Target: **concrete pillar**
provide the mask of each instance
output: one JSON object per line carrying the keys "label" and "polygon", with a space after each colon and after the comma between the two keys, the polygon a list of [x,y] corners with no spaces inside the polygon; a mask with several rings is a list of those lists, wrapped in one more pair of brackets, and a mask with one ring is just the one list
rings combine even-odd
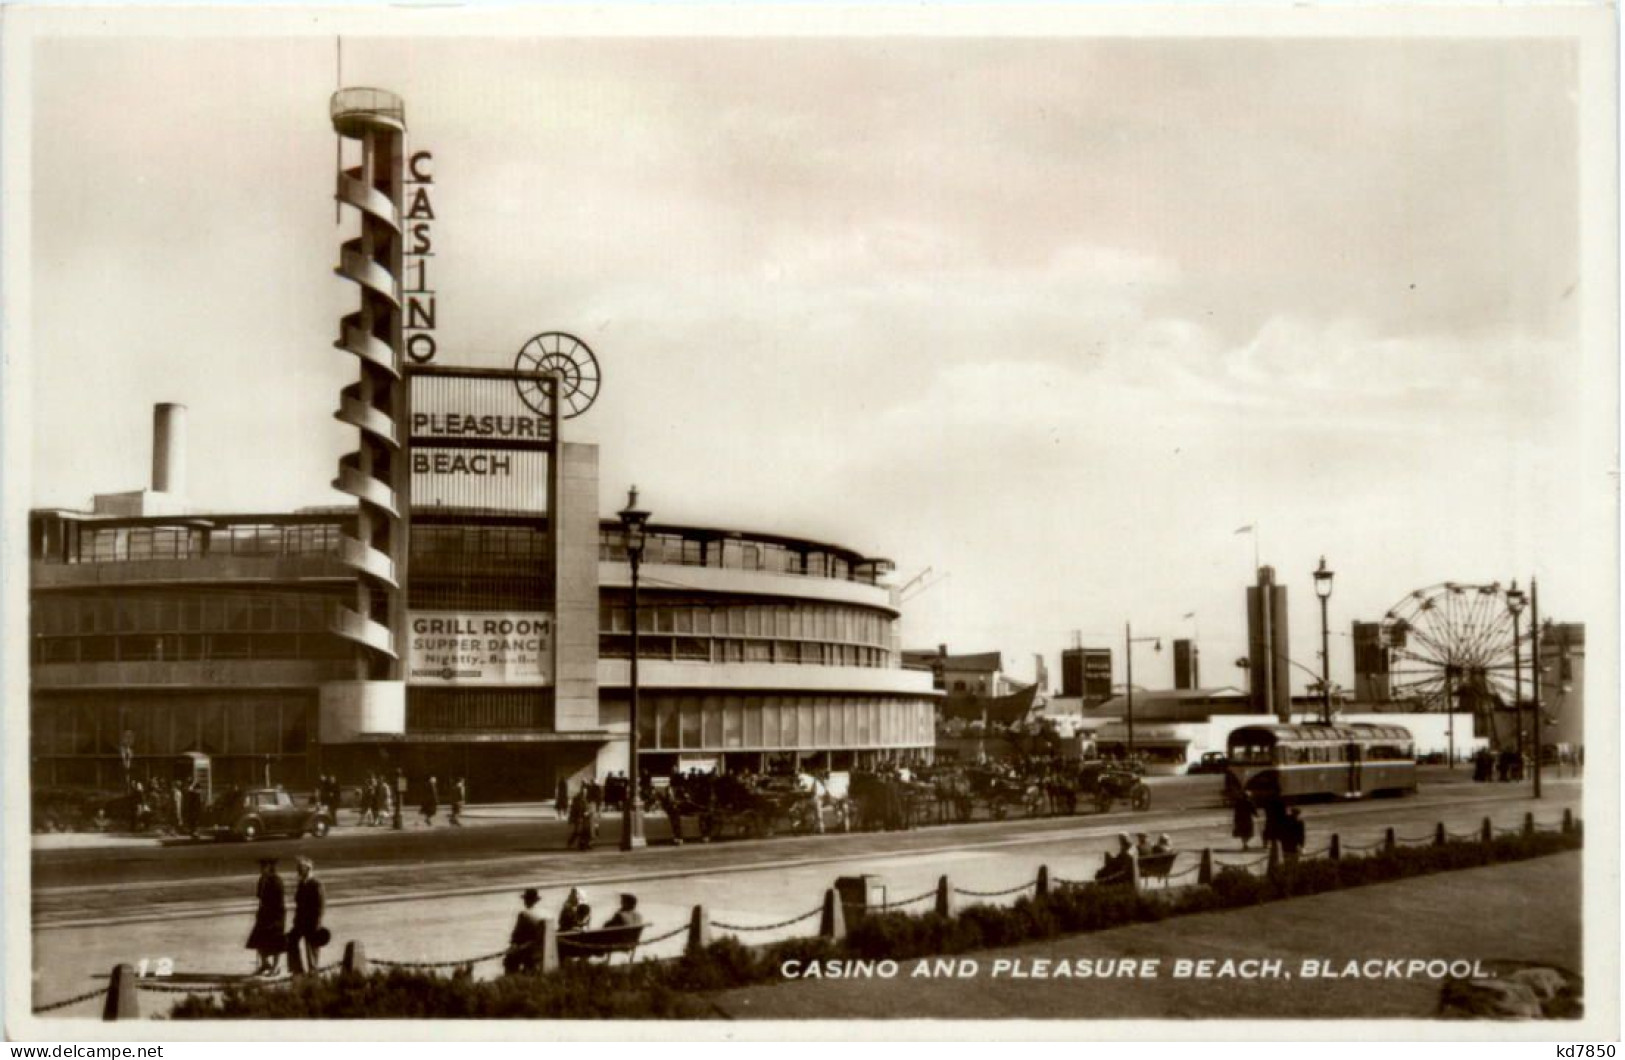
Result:
{"label": "concrete pillar", "polygon": [[344,974],[355,974],[366,975],[370,973],[370,967],[365,948],[364,943],[358,940],[353,940],[346,943],[341,967]]}
{"label": "concrete pillar", "polygon": [[1201,853],[1200,863],[1198,871],[1197,881],[1199,885],[1211,885],[1213,877],[1213,864],[1211,848],[1204,848]]}
{"label": "concrete pillar", "polygon": [[819,937],[838,940],[844,938],[846,931],[844,921],[844,914],[840,897],[837,891],[832,888],[826,890],[820,920]]}
{"label": "concrete pillar", "polygon": [[1040,898],[1046,897],[1050,894],[1051,888],[1050,874],[1047,865],[1041,865],[1038,870],[1035,887],[1035,897]]}
{"label": "concrete pillar", "polygon": [[1523,834],[1526,836],[1532,836],[1535,831],[1534,817],[1532,812],[1526,812],[1523,828]]}
{"label": "concrete pillar", "polygon": [[934,911],[938,916],[949,917],[954,916],[953,891],[948,875],[941,875],[938,880],[935,899]]}
{"label": "concrete pillar", "polygon": [[551,917],[543,917],[538,920],[538,938],[535,965],[535,970],[542,973],[549,973],[557,970],[560,962],[557,945],[557,925]]}
{"label": "concrete pillar", "polygon": [[1436,824],[1434,841],[1436,846],[1444,846],[1447,841],[1447,836],[1445,827],[1442,821]]}
{"label": "concrete pillar", "polygon": [[712,943],[712,937],[708,911],[703,904],[693,906],[688,932],[685,953],[694,956]]}
{"label": "concrete pillar", "polygon": [[1385,853],[1391,854],[1395,852],[1397,848],[1397,840],[1395,830],[1392,826],[1385,829],[1383,849]]}
{"label": "concrete pillar", "polygon": [[1340,860],[1342,855],[1342,850],[1340,838],[1338,834],[1334,833],[1331,837],[1330,841],[1329,856],[1331,860]]}
{"label": "concrete pillar", "polygon": [[109,986],[104,1005],[103,1020],[108,1021],[139,1019],[140,1015],[137,994],[135,969],[131,964],[123,963],[113,967],[110,977]]}

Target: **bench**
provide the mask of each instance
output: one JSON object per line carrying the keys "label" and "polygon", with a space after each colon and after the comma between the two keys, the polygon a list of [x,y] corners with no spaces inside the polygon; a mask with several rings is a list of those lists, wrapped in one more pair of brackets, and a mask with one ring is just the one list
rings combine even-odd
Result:
{"label": "bench", "polygon": [[607,961],[614,953],[626,953],[632,960],[646,925],[636,925],[609,927],[561,932],[556,937],[558,954],[561,960],[587,960],[601,956]]}
{"label": "bench", "polygon": [[[1138,874],[1141,880],[1161,879],[1166,884],[1179,852],[1170,850],[1165,852],[1142,855],[1138,858]],[[1108,885],[1129,883],[1129,876],[1126,869],[1107,874],[1104,868],[1096,877],[1096,882]],[[1113,855],[1107,855],[1108,865]]]}

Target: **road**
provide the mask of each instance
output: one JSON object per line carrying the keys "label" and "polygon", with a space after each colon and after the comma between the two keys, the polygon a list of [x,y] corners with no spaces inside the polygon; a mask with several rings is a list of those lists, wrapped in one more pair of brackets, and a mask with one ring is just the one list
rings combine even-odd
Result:
{"label": "road", "polygon": [[[911,832],[789,837],[758,841],[670,846],[653,820],[650,848],[629,855],[603,848],[587,853],[564,852],[561,826],[553,822],[489,823],[453,835],[449,830],[237,846],[136,849],[92,858],[74,850],[35,855],[35,998],[42,1004],[84,992],[117,963],[171,959],[180,982],[215,982],[240,975],[254,963],[243,945],[252,915],[254,862],[263,854],[313,850],[328,891],[334,960],[344,940],[361,939],[372,957],[401,961],[448,961],[500,951],[525,886],[541,888],[544,910],[556,910],[569,886],[581,886],[599,919],[613,909],[618,891],[636,891],[654,939],[686,924],[693,904],[705,903],[717,932],[759,943],[816,930],[816,916],[769,930],[750,930],[812,913],[836,875],[871,873],[881,877],[894,904],[921,896],[945,873],[957,889],[990,893],[1028,883],[1042,864],[1063,880],[1089,878],[1120,831],[1167,832],[1181,851],[1213,850],[1220,863],[1243,861],[1217,796],[1217,777],[1160,780],[1153,810],[925,828]],[[1549,823],[1580,804],[1579,780],[1554,780],[1538,804],[1525,787],[1429,782],[1415,798],[1305,807],[1310,849],[1322,847],[1336,832],[1347,847],[1379,842],[1389,826],[1403,839],[1425,840],[1441,820],[1452,833],[1473,832],[1486,816],[1501,828],[1516,827],[1528,810]],[[662,957],[681,951],[681,933],[640,953]],[[95,1015],[96,1001],[87,1001],[61,1014]],[[143,1005],[165,1008],[166,995],[142,993]],[[477,966],[477,976],[496,974],[495,961]]]}

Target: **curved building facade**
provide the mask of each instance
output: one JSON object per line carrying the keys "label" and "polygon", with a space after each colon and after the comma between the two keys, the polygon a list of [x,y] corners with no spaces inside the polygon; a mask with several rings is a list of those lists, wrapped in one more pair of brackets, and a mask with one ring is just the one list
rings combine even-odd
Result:
{"label": "curved building facade", "polygon": [[[355,512],[316,511],[271,515],[106,516],[69,510],[31,513],[32,755],[36,785],[119,788],[127,743],[133,776],[167,776],[175,757],[194,750],[210,755],[218,782],[304,785],[316,773],[335,773],[349,783],[374,769],[468,778],[477,798],[545,798],[558,783],[626,768],[631,572],[615,520],[597,524],[597,715],[586,725],[560,725],[547,681],[465,685],[436,678],[407,682],[402,732],[368,733],[323,726],[322,688],[354,677],[355,647],[336,627],[355,599],[358,574],[346,558]],[[888,759],[925,760],[933,745],[935,701],[929,674],[902,669],[891,592],[878,582],[891,565],[829,543],[705,527],[653,525],[639,577],[640,762],[658,775],[677,768],[765,769],[778,759],[841,769]],[[546,521],[530,514],[438,509],[414,513],[406,591],[412,624],[430,638],[428,616],[512,616],[535,612],[550,596]]]}

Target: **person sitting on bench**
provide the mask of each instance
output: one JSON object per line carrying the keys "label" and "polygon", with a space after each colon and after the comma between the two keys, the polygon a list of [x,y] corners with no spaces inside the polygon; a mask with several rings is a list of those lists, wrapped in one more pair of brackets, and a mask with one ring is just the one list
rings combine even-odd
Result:
{"label": "person sitting on bench", "polygon": [[591,907],[583,901],[578,888],[572,888],[568,894],[559,914],[559,932],[586,929],[590,927]]}
{"label": "person sitting on bench", "polygon": [[1095,880],[1101,882],[1119,882],[1128,879],[1131,865],[1136,855],[1133,845],[1127,833],[1118,835],[1119,851],[1114,855],[1107,855],[1104,866],[1095,874]]}
{"label": "person sitting on bench", "polygon": [[1170,838],[1166,833],[1159,835],[1152,849],[1152,854],[1170,853],[1173,849]]}
{"label": "person sitting on bench", "polygon": [[637,899],[635,895],[623,893],[620,897],[620,909],[605,923],[604,928],[630,927],[641,926],[645,923],[641,914],[637,912]]}

